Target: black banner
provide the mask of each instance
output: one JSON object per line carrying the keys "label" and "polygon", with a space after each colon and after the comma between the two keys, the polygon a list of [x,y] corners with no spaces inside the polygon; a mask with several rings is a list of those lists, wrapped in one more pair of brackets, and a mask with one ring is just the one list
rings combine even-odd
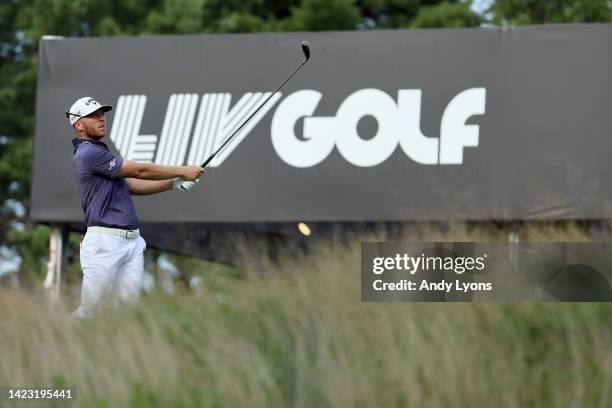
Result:
{"label": "black banner", "polygon": [[40,44],[31,216],[36,221],[80,222],[83,218],[72,172],[72,130],[63,112],[79,97],[90,96],[115,107],[107,116],[109,127],[106,142],[126,159],[175,165],[198,164],[235,129],[303,58],[299,43],[309,40],[312,59],[254,118],[213,163],[198,186],[190,194],[168,193],[135,201],[142,222],[403,221],[558,219],[612,219],[611,147],[612,123],[610,112],[612,25],[596,24],[499,28],[267,34],[45,39]]}

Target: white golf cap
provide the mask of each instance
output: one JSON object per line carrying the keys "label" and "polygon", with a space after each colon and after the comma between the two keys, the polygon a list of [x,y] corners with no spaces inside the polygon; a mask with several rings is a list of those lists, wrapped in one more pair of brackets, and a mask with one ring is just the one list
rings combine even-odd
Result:
{"label": "white golf cap", "polygon": [[101,109],[105,112],[112,110],[112,106],[108,105],[103,105],[98,102],[92,97],[82,97],[73,103],[73,104],[70,108],[66,113],[66,115],[69,120],[71,126],[82,117],[86,116],[99,109]]}

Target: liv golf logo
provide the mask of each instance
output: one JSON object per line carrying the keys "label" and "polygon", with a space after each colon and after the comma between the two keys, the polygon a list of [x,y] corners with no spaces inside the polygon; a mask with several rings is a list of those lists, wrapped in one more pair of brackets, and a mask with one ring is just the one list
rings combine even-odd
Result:
{"label": "liv golf logo", "polygon": [[[271,93],[246,93],[230,110],[231,95],[227,93],[204,94],[200,102],[197,94],[172,94],[170,98],[160,136],[154,135],[140,135],[140,129],[147,99],[146,95],[123,95],[119,97],[115,116],[110,137],[122,156],[129,160],[144,162],[152,162],[165,165],[178,165],[199,163],[211,154],[229,136],[236,130],[243,120],[250,116]],[[265,114],[270,110],[282,95],[276,94],[270,100],[240,131],[230,143],[211,161],[210,166],[214,167],[220,165],[225,159],[240,143]],[[196,120],[195,115],[199,102],[199,108]],[[195,119],[195,128],[192,127]]]}
{"label": "liv golf logo", "polygon": [[[479,142],[479,125],[465,125],[470,116],[485,114],[486,88],[472,88],[460,92],[449,102],[442,115],[439,138],[428,137],[422,133],[420,125],[421,111],[421,90],[415,89],[398,90],[397,101],[386,93],[377,89],[362,89],[348,96],[340,105],[335,115],[330,117],[312,116],[323,95],[319,91],[305,90],[294,92],[281,102],[273,115],[270,132],[273,147],[280,158],[287,164],[301,168],[314,166],[326,159],[335,146],[344,159],[356,166],[365,167],[375,166],[387,160],[399,145],[407,156],[419,164],[463,164],[463,150],[467,147],[477,147]],[[171,165],[195,164],[207,157],[252,114],[271,93],[251,92],[244,94],[230,110],[231,95],[227,93],[204,94],[201,99],[197,94],[172,94],[170,98],[160,136],[139,134],[147,99],[145,95],[120,95],[110,137],[122,156],[129,160]],[[279,92],[250,120],[209,165],[218,167],[281,98]],[[366,141],[357,133],[357,124],[364,116],[374,116],[379,127],[375,135]],[[295,135],[295,124],[303,118],[303,135]]]}

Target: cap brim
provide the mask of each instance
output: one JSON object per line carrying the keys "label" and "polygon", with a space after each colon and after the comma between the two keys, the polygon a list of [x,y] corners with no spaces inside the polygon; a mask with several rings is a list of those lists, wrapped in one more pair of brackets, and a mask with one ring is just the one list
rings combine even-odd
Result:
{"label": "cap brim", "polygon": [[98,110],[102,110],[103,112],[107,112],[111,110],[112,108],[112,106],[108,105],[102,105],[98,107],[95,107],[94,105],[93,109],[89,110],[89,109],[83,112],[82,111],[81,117],[84,117]]}

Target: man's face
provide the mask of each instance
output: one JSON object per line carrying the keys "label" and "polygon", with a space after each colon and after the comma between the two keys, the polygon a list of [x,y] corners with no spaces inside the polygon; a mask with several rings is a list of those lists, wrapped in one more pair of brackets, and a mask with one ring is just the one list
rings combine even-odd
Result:
{"label": "man's face", "polygon": [[83,133],[90,138],[97,140],[102,139],[105,135],[105,118],[103,109],[98,109],[90,114],[81,118],[75,123],[75,127],[79,133]]}

